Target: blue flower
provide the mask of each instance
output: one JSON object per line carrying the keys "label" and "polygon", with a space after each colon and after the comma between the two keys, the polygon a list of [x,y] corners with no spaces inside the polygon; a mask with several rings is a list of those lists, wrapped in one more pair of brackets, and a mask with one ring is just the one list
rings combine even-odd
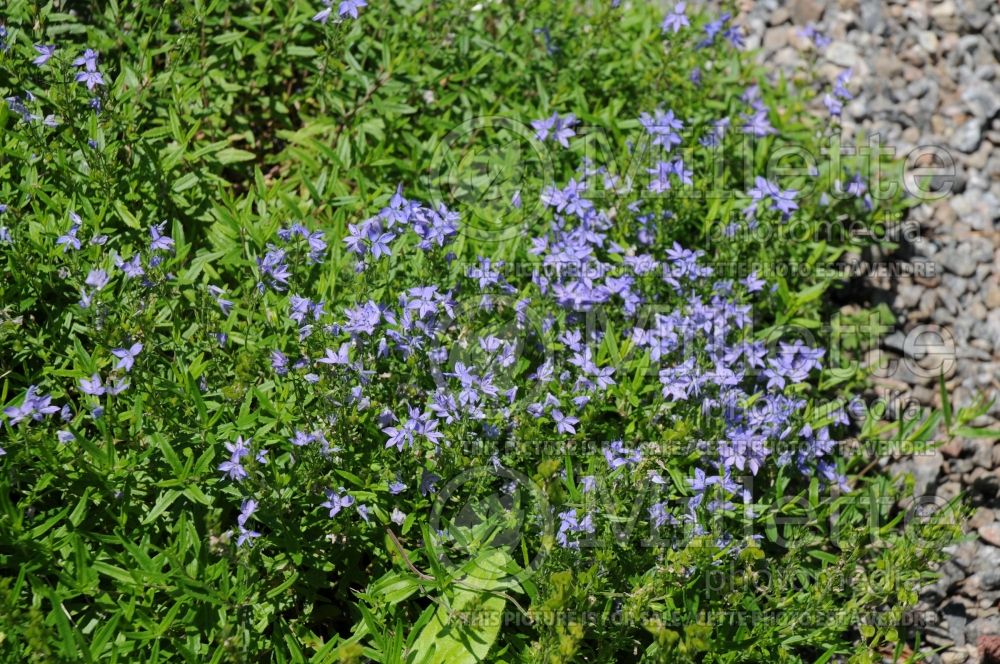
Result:
{"label": "blue flower", "polygon": [[[281,291],[286,287],[291,273],[285,261],[286,253],[284,249],[277,248],[272,245],[268,245],[269,250],[265,255],[263,259],[257,258],[258,267],[260,271],[261,277],[267,279],[269,285],[276,290]],[[258,291],[263,292],[264,284],[263,281],[258,284]]]}
{"label": "blue flower", "polygon": [[556,425],[557,432],[567,434],[575,434],[576,432],[575,426],[579,421],[579,419],[575,417],[564,415],[559,409],[554,409],[552,412],[552,417]]}
{"label": "blue flower", "polygon": [[713,44],[717,35],[723,31],[727,22],[731,19],[731,14],[727,12],[721,15],[718,19],[705,25],[704,30],[707,35],[705,39],[698,43],[698,48],[703,48]]}
{"label": "blue flower", "polygon": [[740,26],[729,26],[724,33],[725,38],[736,48],[743,48],[745,44]]}
{"label": "blue flower", "polygon": [[5,99],[11,111],[12,111],[20,115],[22,121],[29,124],[40,117],[31,112],[18,96],[12,96]]}
{"label": "blue flower", "polygon": [[310,248],[310,260],[314,262],[322,262],[323,256],[327,248],[327,244],[324,238],[324,234],[320,231],[313,231],[306,237]]}
{"label": "blue flower", "polygon": [[95,373],[90,379],[80,379],[79,384],[81,391],[85,394],[93,396],[99,396],[104,394],[106,390],[102,383],[99,375]]}
{"label": "blue flower", "polygon": [[653,116],[645,112],[640,115],[640,123],[649,135],[653,136],[652,145],[658,145],[669,151],[672,147],[681,143],[681,137],[677,132],[683,129],[683,122],[677,119],[672,111],[657,110]]}
{"label": "blue flower", "polygon": [[367,250],[367,245],[363,242],[366,238],[366,233],[359,224],[349,224],[347,227],[348,235],[343,240],[351,252],[356,254],[360,257],[364,256]]}
{"label": "blue flower", "polygon": [[122,378],[113,380],[115,381],[107,387],[107,394],[116,395],[128,389],[129,385],[128,381]]}
{"label": "blue flower", "polygon": [[[338,7],[338,13],[339,17],[349,16],[355,19],[359,18],[358,10],[367,6],[366,0],[342,0]],[[325,24],[329,19],[332,13],[331,0],[322,0],[325,8],[313,16],[311,20]]]}
{"label": "blue flower", "polygon": [[835,97],[829,94],[825,94],[823,98],[823,102],[831,116],[840,116],[843,108],[841,101]]}
{"label": "blue flower", "polygon": [[615,470],[623,466],[637,464],[642,461],[642,456],[639,451],[624,447],[623,441],[619,440],[612,442],[608,448],[604,450],[604,456],[609,466],[610,470]]}
{"label": "blue flower", "polygon": [[359,17],[358,10],[367,6],[366,0],[343,0],[339,5],[338,12],[341,17],[348,15],[355,19]]}
{"label": "blue flower", "polygon": [[783,190],[775,184],[763,177],[755,176],[755,186],[746,192],[752,199],[751,205],[743,209],[748,218],[755,217],[757,210],[757,203],[768,197],[772,202],[771,209],[780,211],[784,219],[788,219],[798,207],[794,200],[798,192],[794,190]]}
{"label": "blue flower", "polygon": [[247,499],[242,502],[239,515],[237,519],[239,526],[244,526],[246,522],[255,512],[258,506],[258,502],[253,499]]}
{"label": "blue flower", "polygon": [[744,121],[742,128],[744,133],[752,134],[756,137],[762,137],[776,133],[776,129],[771,125],[767,110],[763,110],[758,110],[752,114],[740,114]]}
{"label": "blue flower", "polygon": [[236,542],[237,547],[241,547],[248,542],[252,547],[253,543],[253,540],[261,536],[260,532],[246,529],[243,525],[238,525],[239,535]]}
{"label": "blue flower", "polygon": [[750,293],[759,292],[766,284],[766,280],[759,278],[756,271],[752,271],[742,282]]}
{"label": "blue flower", "polygon": [[169,236],[163,235],[163,231],[167,222],[163,221],[150,227],[149,231],[151,236],[150,251],[155,251],[159,250],[166,251],[172,251],[175,242]]}
{"label": "blue flower", "polygon": [[39,67],[43,66],[53,55],[55,52],[57,47],[54,45],[37,44],[33,46],[39,54],[36,58],[32,60],[33,64]]}
{"label": "blue flower", "polygon": [[441,479],[439,476],[432,472],[424,470],[421,477],[420,489],[421,495],[426,496],[430,493],[434,493],[436,490],[435,484]]}
{"label": "blue flower", "polygon": [[577,509],[572,509],[559,514],[560,524],[556,537],[556,541],[562,546],[568,548],[579,548],[579,542],[574,540],[569,539],[570,535],[585,534],[591,534],[595,532],[595,528],[592,518],[590,514],[585,515],[582,519],[578,517]]}
{"label": "blue flower", "polygon": [[102,269],[94,269],[89,272],[85,281],[85,285],[92,287],[95,292],[104,288],[109,283],[109,275]]}
{"label": "blue flower", "polygon": [[234,304],[233,302],[222,297],[224,293],[223,289],[213,285],[209,285],[208,288],[209,293],[214,297],[223,314],[228,315]]}
{"label": "blue flower", "polygon": [[239,435],[235,443],[226,443],[225,447],[231,454],[230,459],[220,464],[217,469],[222,472],[234,481],[240,481],[249,475],[241,463],[241,459],[251,452],[247,446],[251,440],[244,441]]}
{"label": "blue flower", "polygon": [[383,256],[391,256],[392,254],[388,244],[395,239],[396,235],[390,232],[369,234],[369,239],[370,245],[369,249],[373,257],[377,259]]}
{"label": "blue flower", "polygon": [[120,257],[115,254],[114,261],[116,266],[130,279],[142,276],[145,272],[141,264],[141,258],[139,254],[135,254],[130,260],[125,261]]}
{"label": "blue flower", "polygon": [[305,446],[311,443],[315,439],[313,435],[299,430],[295,430],[293,436],[290,440],[291,443],[296,446]]}
{"label": "blue flower", "polygon": [[662,502],[652,505],[649,509],[649,517],[653,526],[659,528],[666,524],[675,525],[679,523],[675,517],[667,511],[668,507],[668,502]]}
{"label": "blue flower", "polygon": [[541,141],[546,141],[551,134],[552,139],[558,142],[564,147],[569,147],[568,139],[576,135],[572,127],[577,123],[575,115],[571,113],[561,117],[555,112],[550,117],[532,121],[532,126],[536,131],[536,137]]}
{"label": "blue flower", "polygon": [[82,247],[77,235],[80,227],[80,223],[74,222],[67,233],[56,239],[56,246],[63,245],[63,254],[71,248],[78,250]]}
{"label": "blue flower", "polygon": [[288,374],[288,359],[285,354],[278,350],[271,351],[271,364],[273,369],[277,374],[282,376]]}
{"label": "blue flower", "polygon": [[348,308],[344,310],[347,320],[344,329],[348,332],[356,334],[374,334],[375,328],[380,322],[382,315],[382,310],[374,301],[370,300],[368,302],[355,308]]}
{"label": "blue flower", "polygon": [[853,99],[853,96],[845,86],[849,82],[852,75],[852,69],[848,68],[839,74],[835,80],[834,89],[834,94],[840,98],[845,100],[849,100]]}
{"label": "blue flower", "polygon": [[798,34],[803,37],[812,41],[816,48],[821,49],[825,49],[832,41],[829,37],[825,36],[810,23],[800,30]]}
{"label": "blue flower", "polygon": [[412,446],[415,441],[415,436],[421,423],[416,419],[411,418],[398,427],[386,427],[381,430],[388,436],[385,446],[386,448],[395,447],[401,452],[407,446]]}
{"label": "blue flower", "polygon": [[128,373],[133,366],[136,357],[143,350],[143,344],[137,341],[128,348],[113,349],[112,354],[120,359],[115,369],[123,369]]}
{"label": "blue flower", "polygon": [[687,478],[686,481],[694,492],[698,493],[702,493],[709,487],[720,482],[720,478],[716,476],[707,476],[705,472],[700,468],[695,468],[693,478]]}
{"label": "blue flower", "polygon": [[867,191],[867,188],[860,172],[856,172],[846,189],[847,193],[860,197]]}
{"label": "blue flower", "polygon": [[78,67],[83,67],[88,71],[96,71],[97,63],[99,56],[98,52],[88,48],[82,55],[74,60],[72,64]]}
{"label": "blue flower", "polygon": [[24,420],[30,418],[36,421],[40,421],[46,416],[59,411],[59,407],[51,405],[51,396],[44,396],[37,394],[37,386],[31,385],[27,390],[23,401],[20,406],[11,406],[4,409],[4,413],[9,417],[11,426],[15,425]]}
{"label": "blue flower", "polygon": [[332,0],[323,0],[323,4],[325,5],[325,8],[317,13],[312,17],[312,20],[318,22],[325,24],[329,19],[332,12],[332,8],[330,6]]}
{"label": "blue flower", "polygon": [[811,370],[821,368],[820,360],[824,354],[824,349],[811,349],[804,345],[800,339],[791,344],[780,342],[778,356],[768,360],[768,366],[763,372],[763,376],[768,379],[767,388],[784,389],[787,379],[794,383],[805,382]]}
{"label": "blue flower", "polygon": [[343,342],[336,353],[328,348],[325,352],[325,357],[316,360],[317,363],[322,364],[341,366],[348,366],[349,362],[349,357],[348,353],[350,346],[349,342]]}
{"label": "blue flower", "polygon": [[94,87],[104,85],[105,82],[101,73],[96,71],[84,71],[76,74],[75,80],[78,82],[84,82],[89,90],[93,90]]}
{"label": "blue flower", "polygon": [[678,2],[671,13],[667,14],[661,25],[661,30],[666,33],[668,29],[675,33],[679,32],[681,28],[690,25],[689,21],[685,14],[686,2]]}
{"label": "blue flower", "polygon": [[247,477],[247,473],[238,460],[235,461],[231,459],[222,463],[217,468],[224,473],[231,479],[235,481],[239,481]]}
{"label": "blue flower", "polygon": [[333,491],[329,489],[325,490],[327,501],[323,502],[321,506],[329,509],[329,517],[333,518],[344,508],[353,505],[355,501],[354,497],[346,493],[344,488],[340,486],[339,493]]}

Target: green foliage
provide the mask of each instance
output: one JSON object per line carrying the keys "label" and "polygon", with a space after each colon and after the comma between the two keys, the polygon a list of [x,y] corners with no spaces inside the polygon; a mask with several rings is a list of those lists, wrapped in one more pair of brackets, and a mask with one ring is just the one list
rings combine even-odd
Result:
{"label": "green foliage", "polygon": [[[309,20],[323,5],[307,2],[170,0],[160,3],[80,2],[68,13],[58,4],[11,0],[5,10],[8,50],[0,53],[0,93],[20,96],[38,118],[28,123],[10,104],[0,105],[0,221],[13,238],[0,246],[0,403],[16,409],[32,385],[70,409],[65,419],[2,425],[0,467],[0,660],[15,662],[557,662],[638,660],[654,662],[876,661],[876,653],[903,641],[904,614],[943,546],[956,538],[956,504],[917,520],[893,508],[893,482],[866,474],[864,453],[835,455],[853,490],[844,494],[790,466],[767,465],[754,477],[753,516],[719,516],[716,531],[650,547],[648,474],[662,474],[664,498],[683,504],[693,496],[688,477],[707,457],[687,443],[722,431],[719,419],[662,399],[655,360],[631,336],[636,322],[618,311],[604,312],[594,360],[615,369],[616,382],[589,404],[572,445],[623,438],[662,445],[628,472],[610,472],[602,452],[534,445],[553,438],[550,420],[513,415],[489,422],[499,428],[517,419],[518,433],[500,441],[503,465],[535,493],[511,506],[494,475],[465,473],[494,466],[487,437],[469,421],[454,425],[450,448],[386,449],[380,409],[399,415],[437,382],[413,356],[370,361],[369,409],[355,408],[350,382],[275,374],[272,352],[315,359],[333,344],[289,321],[290,295],[301,293],[336,313],[370,299],[391,304],[404,290],[433,282],[457,292],[478,257],[535,267],[528,239],[547,223],[535,203],[546,187],[575,178],[586,156],[638,180],[649,166],[629,146],[642,132],[638,116],[666,105],[683,119],[693,146],[723,117],[738,118],[747,86],[758,84],[778,134],[752,141],[737,131],[713,151],[684,153],[698,180],[728,195],[671,196],[652,202],[649,215],[672,212],[650,243],[658,256],[674,242],[704,251],[722,279],[785,265],[796,269],[766,274],[775,289],[752,301],[753,323],[745,338],[773,343],[800,334],[829,353],[821,373],[787,389],[807,402],[803,424],[824,428],[865,379],[852,354],[866,345],[857,321],[838,315],[830,293],[845,282],[834,266],[843,253],[866,244],[846,230],[851,219],[876,228],[902,208],[899,199],[876,200],[871,210],[855,197],[834,196],[833,183],[872,166],[857,159],[783,171],[781,186],[801,192],[794,224],[761,211],[759,232],[727,237],[721,232],[747,205],[747,180],[793,146],[818,156],[831,139],[805,113],[805,98],[722,42],[694,49],[708,17],[694,15],[686,42],[663,34],[659,9],[641,2],[618,10],[608,2],[371,1],[358,19],[324,25]],[[465,229],[447,250],[394,246],[395,257],[359,273],[343,242],[348,227],[385,207],[400,182],[409,197],[458,210]],[[952,435],[993,435],[970,428],[976,410],[945,411],[888,430],[872,416],[858,427],[860,439],[904,446],[930,441],[942,419]],[[264,262],[278,231],[297,221],[324,232],[329,248],[318,262],[302,237],[283,244],[294,280],[290,293],[267,287]],[[553,531],[557,513],[597,503],[606,517],[581,550],[559,546]],[[463,293],[448,341],[468,341],[508,322],[482,311],[477,293]],[[581,138],[563,151],[537,141],[528,121],[573,111],[581,122]],[[617,216],[609,238],[627,246],[641,224],[626,198],[604,190],[601,204]],[[106,85],[92,92],[74,80],[72,60],[86,47],[97,49]],[[230,482],[219,470],[236,438],[253,441],[245,480]],[[526,342],[506,384],[531,392],[540,358]],[[573,316],[545,303],[529,314],[554,326],[527,341],[554,344]],[[263,532],[252,546],[237,546],[236,519],[248,495],[260,502],[248,525]],[[641,284],[667,310],[684,306],[686,296],[652,275]],[[130,381],[121,393],[88,397],[79,385],[96,374]],[[111,273],[112,284],[79,306],[95,268]],[[497,311],[510,313],[531,287],[524,278],[517,293],[496,293]],[[323,431],[330,448],[288,443],[298,429]],[[73,213],[80,215],[79,251],[58,246]],[[333,519],[322,504],[325,489],[355,500]],[[127,374],[112,351],[139,342],[144,348]],[[173,250],[152,251],[149,229],[162,221]],[[45,67],[31,66],[35,42],[59,48]],[[146,273],[124,278],[116,261],[139,256]],[[456,477],[469,502],[446,498]],[[587,476],[608,479],[593,493],[582,488]],[[227,312],[209,286],[221,286],[233,309]],[[409,486],[402,496],[389,489],[398,478]],[[434,474],[438,492],[419,489]]]}

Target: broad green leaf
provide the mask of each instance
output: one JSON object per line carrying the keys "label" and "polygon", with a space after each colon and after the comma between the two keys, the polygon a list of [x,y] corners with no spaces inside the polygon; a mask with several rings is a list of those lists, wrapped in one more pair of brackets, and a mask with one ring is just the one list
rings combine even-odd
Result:
{"label": "broad green leaf", "polygon": [[505,585],[499,582],[506,574],[506,570],[513,562],[507,553],[499,549],[487,549],[478,557],[463,567],[464,574],[459,577],[462,585],[453,584],[448,587],[452,591],[450,600],[451,612],[440,606],[414,642],[408,662],[415,664],[473,664],[484,661],[498,634],[506,602],[503,597],[496,595]]}

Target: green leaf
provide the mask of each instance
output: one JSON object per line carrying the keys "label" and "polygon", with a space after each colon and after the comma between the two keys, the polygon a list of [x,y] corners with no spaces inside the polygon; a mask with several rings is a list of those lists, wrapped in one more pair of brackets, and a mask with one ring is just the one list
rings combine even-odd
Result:
{"label": "green leaf", "polygon": [[120,201],[114,201],[114,208],[121,218],[129,227],[137,230],[141,228],[140,222],[124,204]]}
{"label": "green leaf", "polygon": [[389,572],[376,582],[372,587],[369,592],[373,597],[391,604],[398,604],[412,595],[420,586],[420,581],[412,575],[404,576],[397,572]]}
{"label": "green leaf", "polygon": [[499,549],[489,549],[463,567],[467,574],[461,579],[461,585],[453,584],[454,594],[450,602],[451,610],[439,605],[430,621],[423,627],[413,645],[411,663],[416,664],[473,664],[484,661],[498,634],[506,600],[490,591],[499,591],[504,585],[498,582],[506,574],[505,569],[513,562],[507,553]]}
{"label": "green leaf", "polygon": [[198,174],[193,172],[189,172],[175,181],[172,188],[174,192],[179,193],[187,190],[195,186],[198,182]]}
{"label": "green leaf", "polygon": [[182,492],[178,490],[170,490],[161,495],[154,506],[142,521],[142,525],[147,525],[155,520],[168,509],[173,502],[180,496]]}
{"label": "green leaf", "polygon": [[228,147],[221,150],[215,154],[216,159],[222,164],[226,164],[256,160],[256,156],[254,153],[236,148]]}
{"label": "green leaf", "polygon": [[836,556],[827,552],[818,550],[811,550],[807,553],[811,556],[821,561],[832,565],[837,563],[838,559]]}
{"label": "green leaf", "polygon": [[293,571],[282,583],[269,591],[266,595],[268,599],[273,599],[280,595],[293,585],[299,579],[299,574]]}
{"label": "green leaf", "polygon": [[132,574],[126,570],[109,564],[102,561],[93,561],[92,566],[95,571],[118,581],[130,585],[134,585],[136,581]]}
{"label": "green leaf", "polygon": [[1000,440],[1000,429],[981,428],[977,427],[962,426],[957,428],[953,431],[954,435],[966,438]]}
{"label": "green leaf", "polygon": [[944,373],[939,375],[939,387],[942,404],[942,409],[945,421],[946,429],[950,431],[952,424],[952,410],[945,383]]}
{"label": "green leaf", "polygon": [[314,57],[318,54],[315,48],[304,46],[294,45],[290,45],[286,51],[288,55],[306,57]]}

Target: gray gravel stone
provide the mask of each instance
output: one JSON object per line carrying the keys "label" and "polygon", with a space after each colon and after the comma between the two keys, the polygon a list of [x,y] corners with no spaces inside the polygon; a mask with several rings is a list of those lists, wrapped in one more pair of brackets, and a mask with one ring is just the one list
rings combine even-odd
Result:
{"label": "gray gravel stone", "polygon": [[965,645],[965,632],[968,621],[966,609],[964,605],[958,602],[951,602],[942,609],[942,613],[946,623],[949,635],[957,647]]}
{"label": "gray gravel stone", "polygon": [[993,220],[1000,216],[1000,208],[994,206],[1000,201],[991,192],[969,191],[952,197],[948,203],[959,219],[970,226],[973,230],[986,231],[991,230],[993,226]]}
{"label": "gray gravel stone", "polygon": [[999,521],[983,526],[978,529],[979,536],[986,542],[995,547],[1000,547],[1000,521]]}
{"label": "gray gravel stone", "polygon": [[815,0],[793,0],[790,4],[790,12],[794,23],[800,26],[818,22],[823,15],[826,9],[826,4]]}
{"label": "gray gravel stone", "polygon": [[940,664],[965,664],[969,658],[969,654],[963,650],[950,650],[940,654]]}
{"label": "gray gravel stone", "polygon": [[[942,286],[955,296],[960,296],[965,293],[968,287],[968,282],[965,278],[947,273],[942,276]],[[975,262],[970,275],[975,273]]]}
{"label": "gray gravel stone", "polygon": [[914,496],[918,497],[926,495],[932,495],[944,463],[944,457],[939,451],[931,454],[924,454],[902,459],[896,467],[899,472],[912,474],[914,478]]}
{"label": "gray gravel stone", "polygon": [[961,152],[968,153],[974,152],[978,147],[982,139],[983,121],[981,118],[971,118],[956,128],[951,137],[951,145]]}
{"label": "gray gravel stone", "polygon": [[859,68],[861,63],[861,58],[857,49],[853,44],[843,41],[838,40],[831,43],[826,52],[826,58],[831,62],[842,67]]}
{"label": "gray gravel stone", "polygon": [[945,249],[934,255],[935,262],[948,271],[961,277],[968,277],[975,273],[976,269],[976,262],[973,256],[967,251],[964,252],[957,249]]}
{"label": "gray gravel stone", "polygon": [[1000,112],[1000,95],[990,81],[976,81],[962,93],[962,101],[966,103],[976,117],[985,122],[990,120]]}
{"label": "gray gravel stone", "polygon": [[986,617],[978,618],[969,623],[966,628],[966,639],[972,643],[977,643],[980,636],[1000,634],[1000,616],[996,615]]}

